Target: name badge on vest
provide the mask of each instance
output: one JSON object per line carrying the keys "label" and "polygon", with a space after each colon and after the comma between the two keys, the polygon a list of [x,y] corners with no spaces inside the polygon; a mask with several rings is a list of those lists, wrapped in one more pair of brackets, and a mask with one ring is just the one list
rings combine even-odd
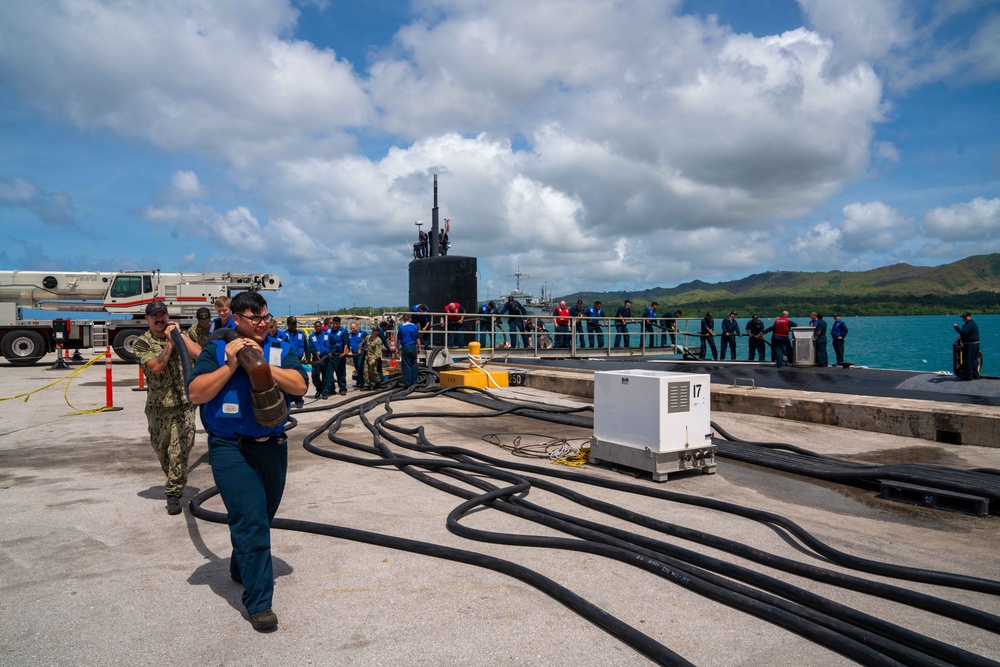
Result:
{"label": "name badge on vest", "polygon": [[269,350],[268,363],[272,365],[280,366],[281,362],[281,356],[282,350],[280,346],[272,346]]}

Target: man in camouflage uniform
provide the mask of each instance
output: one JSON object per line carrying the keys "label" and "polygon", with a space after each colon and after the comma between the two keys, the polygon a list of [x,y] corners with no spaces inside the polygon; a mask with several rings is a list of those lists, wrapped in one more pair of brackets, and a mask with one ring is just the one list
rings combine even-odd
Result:
{"label": "man in camouflage uniform", "polygon": [[364,388],[369,389],[376,389],[380,383],[381,379],[378,366],[382,356],[383,348],[383,344],[381,338],[378,334],[379,324],[377,320],[372,321],[372,330],[365,339],[363,346],[365,350],[364,355]]}
{"label": "man in camouflage uniform", "polygon": [[[185,331],[185,335],[195,342],[203,349],[207,344],[210,335],[211,317],[211,312],[206,306],[198,309],[196,315],[197,323]],[[192,364],[196,358],[193,354],[192,357]]]}
{"label": "man in camouflage uniform", "polygon": [[[195,438],[194,407],[187,398],[179,353],[174,350],[174,343],[170,335],[173,330],[179,330],[178,324],[170,321],[166,306],[160,301],[154,301],[146,306],[146,318],[150,330],[135,341],[133,348],[136,359],[143,370],[148,388],[145,411],[152,446],[166,476],[165,491],[168,514],[175,515],[181,512],[180,497],[186,485],[188,460]],[[181,336],[193,360],[201,353],[201,347],[188,336]]]}

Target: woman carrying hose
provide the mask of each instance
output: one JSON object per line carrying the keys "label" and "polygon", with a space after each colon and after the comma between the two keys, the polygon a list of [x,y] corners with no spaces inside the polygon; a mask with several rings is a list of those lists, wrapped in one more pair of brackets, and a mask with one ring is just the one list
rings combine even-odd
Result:
{"label": "woman carrying hose", "polygon": [[166,476],[165,489],[167,513],[171,515],[181,514],[182,509],[180,499],[186,485],[188,460],[195,439],[194,407],[185,395],[185,379],[182,367],[182,355],[179,345],[183,345],[189,360],[201,353],[201,347],[189,337],[181,336],[178,324],[170,320],[167,307],[163,301],[153,301],[146,306],[145,312],[149,330],[136,340],[133,346],[135,357],[143,372],[148,389],[145,411],[152,447]]}
{"label": "woman carrying hose", "polygon": [[227,510],[233,550],[230,565],[230,577],[244,586],[242,600],[255,630],[265,632],[277,629],[277,618],[271,609],[274,585],[270,543],[270,522],[276,514],[283,493],[287,463],[287,440],[283,430],[287,421],[288,395],[301,396],[306,392],[306,376],[298,356],[288,342],[266,340],[270,316],[265,300],[257,291],[240,292],[231,302],[236,329],[211,340],[196,362],[188,387],[191,401],[203,407],[203,416],[208,436],[210,460],[214,478]]}

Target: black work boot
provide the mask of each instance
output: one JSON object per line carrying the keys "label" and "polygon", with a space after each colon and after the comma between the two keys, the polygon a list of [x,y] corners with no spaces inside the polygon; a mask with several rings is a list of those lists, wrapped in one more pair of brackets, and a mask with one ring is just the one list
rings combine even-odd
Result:
{"label": "black work boot", "polygon": [[250,619],[253,629],[259,632],[270,632],[277,629],[277,617],[271,609],[267,609],[250,615]]}
{"label": "black work boot", "polygon": [[176,515],[181,513],[182,511],[181,501],[179,496],[167,496],[167,502],[166,507],[168,515]]}

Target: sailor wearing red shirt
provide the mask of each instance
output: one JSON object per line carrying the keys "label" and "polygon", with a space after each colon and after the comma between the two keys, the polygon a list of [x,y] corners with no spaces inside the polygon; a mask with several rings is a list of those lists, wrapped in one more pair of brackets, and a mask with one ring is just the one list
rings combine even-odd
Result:
{"label": "sailor wearing red shirt", "polygon": [[777,367],[781,367],[784,362],[784,358],[785,354],[790,362],[794,358],[792,348],[789,339],[790,330],[795,324],[788,319],[788,312],[784,310],[771,326],[764,330],[764,334],[772,332],[771,344],[772,350],[772,357],[776,362]]}
{"label": "sailor wearing red shirt", "polygon": [[448,324],[448,330],[447,345],[450,347],[461,347],[465,345],[464,334],[463,332],[466,309],[458,302],[451,302],[445,306],[446,317]]}
{"label": "sailor wearing red shirt", "polygon": [[553,314],[555,318],[555,339],[554,348],[567,349],[571,347],[570,320],[570,311],[565,301],[561,301],[554,311]]}

